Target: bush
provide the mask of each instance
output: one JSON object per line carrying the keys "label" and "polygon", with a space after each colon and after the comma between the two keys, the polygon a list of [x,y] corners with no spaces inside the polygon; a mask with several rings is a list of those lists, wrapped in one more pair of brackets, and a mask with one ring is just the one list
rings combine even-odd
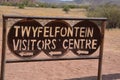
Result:
{"label": "bush", "polygon": [[86,9],[90,8],[89,7],[89,5],[80,5],[79,8]]}
{"label": "bush", "polygon": [[20,9],[24,9],[25,7],[25,5],[23,4],[19,4],[18,7]]}
{"label": "bush", "polygon": [[27,6],[31,3],[30,2],[29,0],[22,0],[22,4],[25,4],[23,5]]}
{"label": "bush", "polygon": [[13,3],[7,2],[3,2],[1,3],[0,4],[0,5],[11,6],[12,6]]}
{"label": "bush", "polygon": [[67,5],[70,9],[79,8],[79,5],[74,5],[76,4],[71,5],[73,4],[69,4]]}
{"label": "bush", "polygon": [[56,5],[51,5],[51,8],[58,8],[58,6]]}
{"label": "bush", "polygon": [[67,14],[70,10],[71,9],[67,6],[64,6],[63,8],[63,12],[64,10]]}
{"label": "bush", "polygon": [[120,11],[119,6],[107,4],[105,5],[99,6],[95,8],[95,6],[93,9],[93,7],[88,10],[88,17],[104,17],[108,18],[108,23],[107,28],[120,28]]}

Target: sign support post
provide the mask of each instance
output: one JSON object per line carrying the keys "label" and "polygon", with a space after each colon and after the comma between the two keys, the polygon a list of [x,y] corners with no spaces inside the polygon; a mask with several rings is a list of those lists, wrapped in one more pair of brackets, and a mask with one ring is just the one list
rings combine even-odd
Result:
{"label": "sign support post", "polygon": [[2,49],[1,62],[1,75],[0,73],[1,77],[0,75],[1,79],[1,80],[5,80],[4,77],[5,79],[4,75],[5,77],[5,66],[6,60],[5,62],[6,57],[5,59],[6,55],[6,20],[8,19],[4,18],[4,15],[3,17],[3,27],[2,40]]}
{"label": "sign support post", "polygon": [[98,68],[98,79],[96,80],[102,80],[102,70],[103,58],[103,54],[104,42],[104,37],[106,25],[106,21],[103,21],[102,23],[101,32],[101,36],[102,34],[101,39],[101,44],[99,53],[99,57]]}

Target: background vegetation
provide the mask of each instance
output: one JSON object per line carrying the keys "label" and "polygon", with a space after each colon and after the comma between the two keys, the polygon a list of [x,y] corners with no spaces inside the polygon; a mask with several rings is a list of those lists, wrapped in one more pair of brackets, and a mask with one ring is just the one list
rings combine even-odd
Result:
{"label": "background vegetation", "polygon": [[120,7],[119,9],[120,6],[108,4],[103,5],[99,6],[92,8],[94,7],[92,7],[88,9],[88,13],[87,16],[90,17],[104,17],[108,18],[108,23],[107,28],[120,28]]}
{"label": "background vegetation", "polygon": [[77,9],[75,8],[80,9],[78,8],[83,9],[87,10],[87,17],[104,17],[108,18],[108,23],[107,28],[120,28],[120,6],[115,5],[111,4],[97,5],[95,6],[91,5],[87,5],[71,4],[56,4],[48,3],[34,2],[36,3],[31,2],[28,0],[25,0],[21,1],[21,3],[16,3],[8,2],[0,3],[1,5],[12,6],[18,6],[18,8],[23,9],[26,7],[36,7],[40,8],[38,7],[47,8],[62,8],[63,11],[68,14],[71,8],[72,9]]}

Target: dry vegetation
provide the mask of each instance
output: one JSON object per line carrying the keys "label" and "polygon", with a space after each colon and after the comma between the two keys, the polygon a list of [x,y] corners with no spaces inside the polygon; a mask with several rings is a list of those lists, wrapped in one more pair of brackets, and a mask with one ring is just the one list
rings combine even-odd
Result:
{"label": "dry vegetation", "polygon": [[[41,62],[31,63],[11,64],[7,64],[6,67],[6,80],[96,80],[95,77],[97,73],[97,61],[95,60],[90,60],[86,61],[71,61],[47,62]],[[105,41],[104,51],[103,70],[103,80],[120,80],[120,42],[120,30],[118,29],[114,29],[110,30],[106,30]],[[67,14],[60,9],[44,8],[31,8],[19,9],[16,7],[14,7],[0,6],[0,18],[1,16],[0,23],[0,33],[2,33],[2,26],[1,24],[2,14],[22,15],[39,16],[60,16],[81,17],[85,17],[86,11],[81,9],[74,9],[72,10]],[[1,45],[2,42],[2,35],[0,35],[0,45]],[[0,47],[0,51],[1,50],[1,46]],[[9,53],[9,51],[6,52]]]}
{"label": "dry vegetation", "polygon": [[59,16],[59,17],[61,16],[65,16],[70,17],[68,16],[73,17],[79,17],[77,16],[81,17],[85,17],[85,15],[86,11],[83,9],[71,9],[69,13],[67,15],[63,10],[62,12],[62,8],[55,8],[57,9],[51,8],[31,8],[27,7],[24,9],[19,9],[16,7],[10,7],[4,6],[0,6],[0,17],[2,14],[6,14],[19,15],[23,15],[38,16]]}

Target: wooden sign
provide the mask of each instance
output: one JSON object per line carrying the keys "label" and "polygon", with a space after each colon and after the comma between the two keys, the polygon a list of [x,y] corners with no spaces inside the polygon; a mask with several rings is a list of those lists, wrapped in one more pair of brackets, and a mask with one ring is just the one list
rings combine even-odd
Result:
{"label": "wooden sign", "polygon": [[[107,19],[105,18],[78,18],[52,17],[46,17],[26,16],[17,16],[7,15],[3,15],[3,25],[2,42],[1,67],[0,80],[5,80],[5,69],[6,63],[12,63],[29,62],[48,61],[75,60],[84,60],[97,59],[98,61],[98,75],[97,80],[102,80],[102,67],[103,53],[104,37],[104,33]],[[21,59],[13,59],[11,56],[11,59],[5,59],[8,58],[6,52],[7,51],[6,47],[7,45],[11,52],[11,53],[15,55]],[[9,22],[9,18],[11,20],[19,19],[19,21],[14,23],[10,28],[11,29],[7,30],[8,24],[7,26],[7,22]],[[40,56],[37,58],[32,58],[40,54],[41,50],[42,51],[47,55],[51,57],[52,58],[39,58]],[[60,57],[64,55],[69,52],[67,51],[71,51],[78,56],[75,57]],[[80,56],[83,55],[90,55],[94,53],[97,49],[99,49],[98,54],[97,56]],[[99,28],[94,22],[95,21],[101,22],[100,29]],[[39,20],[42,21],[42,20],[49,20],[49,22],[47,21],[46,22],[44,25],[39,22]],[[74,25],[72,26],[66,21],[75,21]]]}
{"label": "wooden sign", "polygon": [[29,58],[33,57],[37,55],[42,51],[43,51],[49,56],[54,57],[58,57],[62,56],[67,53],[67,51],[71,50],[74,53],[79,56],[82,55],[89,55],[95,52],[98,48],[100,44],[101,40],[101,35],[100,31],[98,27],[95,23],[92,22],[87,20],[79,22],[73,26],[71,26],[66,22],[62,20],[56,20],[48,22],[47,24],[43,26],[38,22],[32,19],[24,19],[15,23],[10,29],[8,33],[8,46],[11,51],[16,55],[19,57],[25,58]]}

